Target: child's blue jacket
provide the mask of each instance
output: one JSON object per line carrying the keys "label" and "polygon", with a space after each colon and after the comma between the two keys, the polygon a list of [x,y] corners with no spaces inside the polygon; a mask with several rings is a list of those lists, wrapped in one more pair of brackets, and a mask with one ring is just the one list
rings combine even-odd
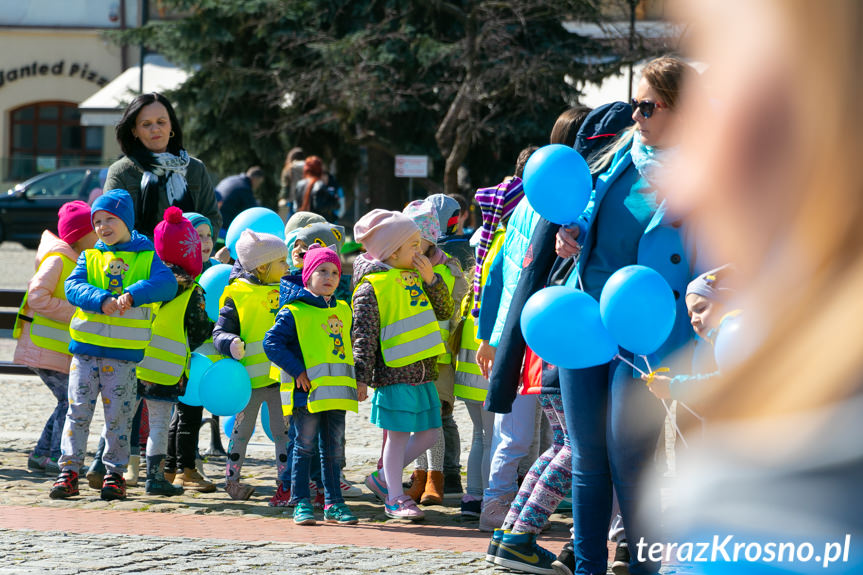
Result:
{"label": "child's blue jacket", "polygon": [[[149,278],[133,284],[124,290],[132,295],[135,307],[156,302],[170,301],[176,295],[178,283],[174,275],[154,252]],[[79,307],[84,311],[101,313],[102,304],[107,298],[115,296],[110,291],[94,286],[88,282],[88,274],[85,251],[77,259],[77,265],[64,284],[67,301],[74,306]],[[73,340],[69,347],[70,352],[76,355],[85,355],[129,361],[140,362],[144,356],[144,350],[133,350],[118,348],[110,348],[79,342]],[[97,242],[93,248],[104,252],[133,252],[156,251],[150,240],[132,229],[130,242],[108,246],[101,241]]]}

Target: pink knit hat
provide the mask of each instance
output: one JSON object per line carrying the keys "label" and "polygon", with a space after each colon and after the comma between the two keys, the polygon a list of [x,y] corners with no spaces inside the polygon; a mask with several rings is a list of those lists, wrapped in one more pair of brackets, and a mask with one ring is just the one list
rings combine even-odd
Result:
{"label": "pink knit hat", "polygon": [[307,286],[312,274],[318,266],[326,262],[333,263],[341,275],[341,262],[337,253],[329,248],[325,248],[314,243],[305,254],[301,277],[304,286]]}
{"label": "pink knit hat", "polygon": [[163,262],[177,265],[194,278],[200,274],[202,269],[202,254],[200,238],[191,222],[184,217],[181,208],[172,206],[165,210],[162,221],[154,228],[154,243],[156,252]]}
{"label": "pink knit hat", "polygon": [[85,202],[77,200],[63,204],[58,211],[58,234],[61,240],[70,245],[79,240],[89,233],[94,231],[92,226],[90,206]]}
{"label": "pink knit hat", "polygon": [[379,261],[384,261],[396,251],[415,234],[420,230],[411,218],[399,212],[376,209],[364,215],[354,226],[354,235],[356,240],[362,243],[368,254],[373,258]]}

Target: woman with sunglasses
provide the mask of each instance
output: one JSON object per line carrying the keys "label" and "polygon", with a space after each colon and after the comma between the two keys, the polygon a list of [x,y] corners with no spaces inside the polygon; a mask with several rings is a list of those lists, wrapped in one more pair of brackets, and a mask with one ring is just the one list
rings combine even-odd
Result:
{"label": "woman with sunglasses", "polygon": [[[683,298],[687,283],[696,275],[695,251],[686,225],[667,210],[659,186],[663,168],[674,154],[677,116],[683,85],[694,72],[688,64],[672,56],[652,60],[645,68],[631,107],[635,124],[620,135],[614,144],[594,162],[594,173],[599,172],[592,203],[574,226],[559,230],[555,248],[561,258],[578,257],[577,265],[565,284],[582,289],[598,300],[608,277],[623,266],[638,264],[654,268],[668,281],[676,297],[677,315],[673,333],[648,363],[655,369],[668,353],[687,344],[692,335]],[[567,430],[572,442],[574,539],[571,556],[565,551],[554,564],[560,573],[597,574],[607,572],[606,540],[612,508],[612,492],[616,491],[628,541],[633,542],[629,559],[622,544],[615,561],[622,568],[628,560],[632,575],[658,572],[659,563],[638,561],[635,545],[643,538],[647,542],[657,541],[654,527],[659,525],[660,493],[636,500],[640,476],[649,469],[666,413],[661,404],[637,378],[639,374],[618,358],[609,363],[588,369],[560,369],[560,384]],[[619,354],[646,372],[650,371],[645,360],[621,349]]]}

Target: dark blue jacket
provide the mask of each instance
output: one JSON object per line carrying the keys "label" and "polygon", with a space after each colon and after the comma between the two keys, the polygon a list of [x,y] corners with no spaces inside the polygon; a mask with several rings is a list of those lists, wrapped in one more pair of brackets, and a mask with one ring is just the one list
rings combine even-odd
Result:
{"label": "dark blue jacket", "polygon": [[[150,303],[171,301],[176,294],[178,285],[174,274],[159,258],[151,241],[132,229],[129,242],[108,246],[99,240],[93,248],[103,252],[136,252],[154,251],[149,279],[137,281],[124,290],[132,295],[135,307]],[[86,259],[86,252],[82,252],[77,261],[77,265],[65,282],[65,294],[69,303],[85,311],[100,313],[105,300],[116,295],[109,291],[95,286],[89,283]],[[92,344],[72,341],[69,347],[70,352],[77,355],[88,355],[136,362],[140,362],[144,356],[144,350],[133,350],[118,348],[108,348]]]}
{"label": "dark blue jacket", "polygon": [[222,195],[222,204],[220,208],[220,213],[222,217],[222,228],[227,229],[232,221],[241,212],[247,209],[258,205],[254,195],[250,178],[244,174],[235,175],[227,177],[220,181],[214,190]]}
{"label": "dark blue jacket", "polygon": [[[239,315],[235,304],[232,298],[227,297],[219,312],[219,316],[213,331],[213,342],[216,349],[219,353],[227,357],[232,357],[230,351],[230,343],[241,335]],[[245,271],[239,263],[235,262],[229,277],[229,283],[239,278],[245,279],[256,285],[264,285],[255,274]]]}

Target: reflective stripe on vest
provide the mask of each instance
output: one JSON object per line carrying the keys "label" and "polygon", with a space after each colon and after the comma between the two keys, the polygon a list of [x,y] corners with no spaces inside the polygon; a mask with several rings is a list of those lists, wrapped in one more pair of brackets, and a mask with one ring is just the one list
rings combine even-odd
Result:
{"label": "reflective stripe on vest", "polygon": [[188,289],[162,306],[157,314],[152,327],[153,336],[146,349],[143,359],[136,368],[136,376],[143,381],[164,385],[173,385],[179,382],[183,374],[188,369],[190,356],[184,321],[186,310],[194,289]]}
{"label": "reflective stripe on vest", "polygon": [[480,368],[476,361],[476,352],[480,343],[475,339],[476,332],[474,318],[468,314],[463,323],[462,329],[461,346],[456,356],[454,396],[462,398],[480,401],[485,401],[490,382],[483,376]]}
{"label": "reflective stripe on vest", "polygon": [[225,289],[220,299],[220,308],[224,306],[225,301],[229,296],[234,302],[240,321],[240,337],[245,343],[245,356],[239,361],[245,367],[250,378],[253,388],[265,387],[279,381],[270,374],[271,363],[264,353],[263,340],[267,332],[274,324],[276,315],[279,310],[279,289],[277,285],[264,285],[254,284],[245,279],[241,278],[233,281]]}
{"label": "reflective stripe on vest", "polygon": [[293,405],[292,400],[292,394],[294,383],[293,378],[274,364],[271,366],[270,376],[278,379],[280,383],[280,393],[283,415],[287,416],[292,414],[292,409]]}
{"label": "reflective stripe on vest", "polygon": [[[449,341],[450,337],[450,319],[442,321],[438,321],[438,324],[445,349],[445,353],[441,354],[438,359],[439,364],[452,364],[452,352]],[[433,270],[441,275],[447,287],[450,296],[453,295],[455,281],[455,277],[451,272],[448,266],[444,264],[440,264],[433,267]]]}
{"label": "reflective stripe on vest", "polygon": [[[108,348],[133,349],[145,349],[151,338],[151,325],[159,305],[155,303],[131,308],[122,314],[118,312],[108,315],[96,312],[90,312],[77,308],[70,323],[71,340]],[[85,251],[88,284],[110,291],[116,295],[122,294],[125,288],[139,281],[149,279],[154,251],[130,252],[103,252],[96,249],[89,249]]]}
{"label": "reflective stripe on vest", "polygon": [[[358,399],[350,337],[352,316],[350,307],[344,301],[337,301],[335,307],[322,308],[300,301],[296,301],[286,305],[294,319],[299,338],[300,348],[306,369],[306,373],[311,385],[306,406],[311,413],[333,410],[358,411]],[[293,404],[292,395],[294,387],[293,382],[286,385],[283,380],[290,377],[285,374],[280,387],[283,399],[283,413],[291,413]],[[285,403],[285,395],[289,396]]]}
{"label": "reflective stripe on vest", "polygon": [[430,302],[422,289],[422,282],[417,273],[411,270],[392,269],[387,271],[368,274],[361,280],[371,284],[375,292],[381,320],[381,351],[385,364],[391,367],[403,367],[424,359],[435,357],[446,352],[436,318]]}
{"label": "reflective stripe on vest", "polygon": [[213,341],[211,337],[193,351],[197,353],[206,357],[215,363],[215,362],[225,358],[226,356],[221,355],[216,349]]}
{"label": "reflective stripe on vest", "polygon": [[[13,337],[18,339],[20,335],[27,317],[31,318],[30,325],[30,339],[33,344],[40,348],[64,354],[71,355],[68,349],[71,339],[69,331],[69,322],[58,322],[34,312],[27,307],[29,292],[26,292],[19,310],[13,329]],[[39,266],[39,270],[47,259],[52,256],[60,257],[62,262],[62,270],[60,276],[51,297],[66,301],[64,282],[75,268],[77,263],[63,254],[52,252],[45,255]]]}

